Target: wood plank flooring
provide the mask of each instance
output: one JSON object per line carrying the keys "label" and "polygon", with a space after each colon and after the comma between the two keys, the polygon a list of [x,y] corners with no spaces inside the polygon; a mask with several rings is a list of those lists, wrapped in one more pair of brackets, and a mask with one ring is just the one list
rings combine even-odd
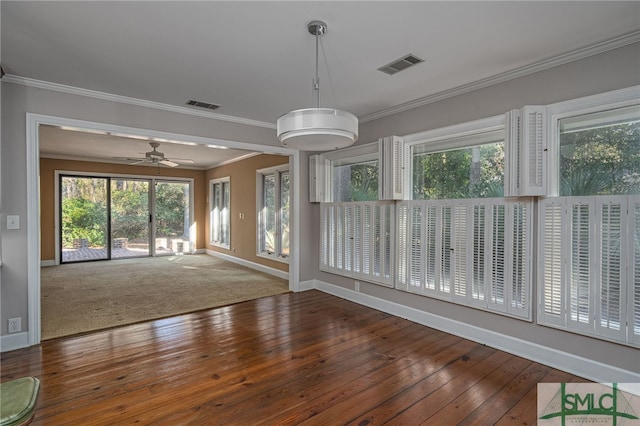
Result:
{"label": "wood plank flooring", "polygon": [[79,336],[47,341],[40,346],[4,353],[1,357],[1,381],[29,375],[38,377],[42,384],[33,425],[193,424],[210,425],[369,425],[536,424],[536,383],[586,381],[578,377],[317,291],[280,295],[201,312]]}

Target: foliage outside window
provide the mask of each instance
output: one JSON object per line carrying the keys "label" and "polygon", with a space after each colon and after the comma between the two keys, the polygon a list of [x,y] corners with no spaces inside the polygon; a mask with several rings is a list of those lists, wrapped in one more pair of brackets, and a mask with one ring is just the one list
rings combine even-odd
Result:
{"label": "foliage outside window", "polygon": [[566,118],[559,120],[559,156],[560,182],[559,195],[564,196],[607,195],[640,194],[640,106],[628,107]]}
{"label": "foliage outside window", "polygon": [[286,260],[289,256],[289,225],[290,203],[290,177],[287,166],[258,170],[258,192],[259,196],[258,207],[258,222],[259,232],[258,251],[259,255],[272,257],[281,260]]}
{"label": "foliage outside window", "polygon": [[211,215],[210,219],[211,229],[211,244],[228,248],[230,247],[230,178],[227,177],[211,181],[211,189],[210,193],[211,199],[211,204],[210,209]]}
{"label": "foliage outside window", "polygon": [[504,166],[505,158],[503,132],[492,132],[487,142],[487,135],[479,134],[476,141],[472,138],[461,139],[458,143],[467,143],[464,147],[446,150],[436,150],[437,144],[429,143],[414,146],[412,150],[412,183],[413,199],[420,200],[443,199],[480,198],[504,197]]}
{"label": "foliage outside window", "polygon": [[378,186],[379,174],[378,159],[345,164],[336,161],[333,168],[333,201],[338,202],[361,201],[373,201],[378,200]]}

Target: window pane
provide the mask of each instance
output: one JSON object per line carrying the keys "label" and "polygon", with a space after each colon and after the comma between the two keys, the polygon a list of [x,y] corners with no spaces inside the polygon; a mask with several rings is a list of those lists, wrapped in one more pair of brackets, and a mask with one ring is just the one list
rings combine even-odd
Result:
{"label": "window pane", "polygon": [[471,198],[490,198],[503,196],[504,164],[504,142],[498,142],[459,149],[439,152],[421,153],[419,149],[414,149],[412,175],[413,199],[448,199]]}
{"label": "window pane", "polygon": [[264,228],[263,241],[263,251],[269,253],[274,253],[275,251],[276,226],[275,219],[276,206],[275,193],[275,180],[274,175],[268,175],[263,177],[263,217]]}
{"label": "window pane", "polygon": [[281,255],[285,257],[289,256],[289,215],[290,209],[290,188],[289,173],[285,172],[280,175],[280,210],[281,228],[280,232],[281,244]]}
{"label": "window pane", "polygon": [[559,162],[560,184],[559,192],[561,196],[606,195],[640,194],[640,105],[568,118],[559,120],[560,136]]}
{"label": "window pane", "polygon": [[219,242],[220,236],[220,207],[221,185],[219,184],[213,184],[213,195],[212,193],[213,205],[211,219],[212,241]]}
{"label": "window pane", "polygon": [[373,201],[378,200],[378,160],[335,166],[333,166],[333,175],[334,201],[338,202],[357,201]]}
{"label": "window pane", "polygon": [[221,223],[222,227],[221,232],[221,243],[227,245],[229,244],[230,238],[230,186],[229,182],[222,182],[222,203],[223,207],[221,213]]}

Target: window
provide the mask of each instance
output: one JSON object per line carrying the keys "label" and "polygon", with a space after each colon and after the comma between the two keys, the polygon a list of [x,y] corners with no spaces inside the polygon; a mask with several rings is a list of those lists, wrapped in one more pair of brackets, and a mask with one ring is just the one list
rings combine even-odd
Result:
{"label": "window", "polygon": [[533,206],[531,199],[505,199],[505,116],[485,119],[404,137],[408,144],[409,162],[406,173],[411,186],[412,200],[402,202],[397,205],[397,211],[396,288],[406,291],[529,320],[531,316],[531,265]]}
{"label": "window", "polygon": [[336,202],[365,201],[375,201],[379,199],[379,164],[378,143],[373,143],[345,149],[323,155],[328,172],[330,200]]}
{"label": "window", "polygon": [[[413,145],[411,149],[411,178],[413,199],[425,200],[430,199],[446,199],[502,197],[504,193],[504,130],[482,132],[440,140]],[[442,145],[454,147],[449,149],[442,149]]]}
{"label": "window", "polygon": [[290,177],[287,165],[259,170],[257,174],[258,212],[258,255],[270,257],[282,261],[287,261],[289,254],[289,225],[290,203]]}
{"label": "window", "polygon": [[230,177],[215,179],[210,182],[210,239],[212,245],[228,248],[230,247]]}
{"label": "window", "polygon": [[640,346],[640,109],[637,99],[637,89],[619,91],[549,106],[551,129],[550,145],[555,163],[553,173],[552,192],[559,195],[540,200],[538,209],[539,223],[538,244],[539,308],[538,323],[621,343]]}
{"label": "window", "polygon": [[559,196],[611,195],[640,194],[640,106],[632,106],[560,119],[558,124],[559,132],[559,167],[560,179]]}
{"label": "window", "polygon": [[393,244],[395,232],[395,210],[392,202],[380,201],[380,164],[379,143],[372,143],[324,154],[322,160],[325,165],[328,177],[326,181],[330,189],[331,201],[321,205],[321,249],[320,270],[351,277],[365,279],[370,282],[392,286],[394,279],[392,265],[394,249]]}

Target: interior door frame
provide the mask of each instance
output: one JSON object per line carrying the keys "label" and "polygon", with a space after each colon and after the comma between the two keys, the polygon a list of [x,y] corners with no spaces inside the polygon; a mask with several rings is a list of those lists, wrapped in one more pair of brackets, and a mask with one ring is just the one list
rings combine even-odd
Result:
{"label": "interior door frame", "polygon": [[[149,197],[148,212],[155,215],[155,182],[171,182],[176,183],[181,182],[189,184],[189,254],[195,253],[195,231],[194,227],[195,223],[194,210],[194,178],[164,176],[160,177],[152,175],[90,172],[81,171],[55,170],[55,175],[54,202],[56,207],[54,220],[55,220],[54,230],[55,236],[55,265],[59,265],[62,263],[61,242],[61,205],[60,184],[62,176],[97,178],[106,178],[110,187],[112,179],[145,180],[149,182]],[[141,257],[155,257],[155,216],[149,227],[149,254]],[[109,205],[108,224],[109,234],[107,237],[107,242],[108,258],[98,260],[114,260],[111,254],[110,246],[111,242],[111,238],[110,234],[111,224],[110,206]],[[132,257],[124,257],[115,259],[115,260],[131,258]],[[67,263],[78,263],[76,262],[64,262]]]}
{"label": "interior door frame", "polygon": [[290,230],[289,290],[296,292],[303,290],[300,284],[300,257],[298,252],[300,244],[300,181],[301,155],[298,150],[272,145],[266,145],[182,134],[123,126],[27,112],[26,117],[26,153],[25,164],[27,172],[27,191],[27,289],[28,331],[25,339],[17,343],[16,348],[37,345],[41,340],[41,278],[40,274],[41,262],[40,235],[41,230],[40,217],[40,203],[39,180],[40,175],[39,158],[39,125],[71,126],[76,128],[91,129],[149,137],[157,137],[172,140],[178,140],[217,147],[233,148],[269,154],[284,155],[289,156],[290,172],[292,180]]}

